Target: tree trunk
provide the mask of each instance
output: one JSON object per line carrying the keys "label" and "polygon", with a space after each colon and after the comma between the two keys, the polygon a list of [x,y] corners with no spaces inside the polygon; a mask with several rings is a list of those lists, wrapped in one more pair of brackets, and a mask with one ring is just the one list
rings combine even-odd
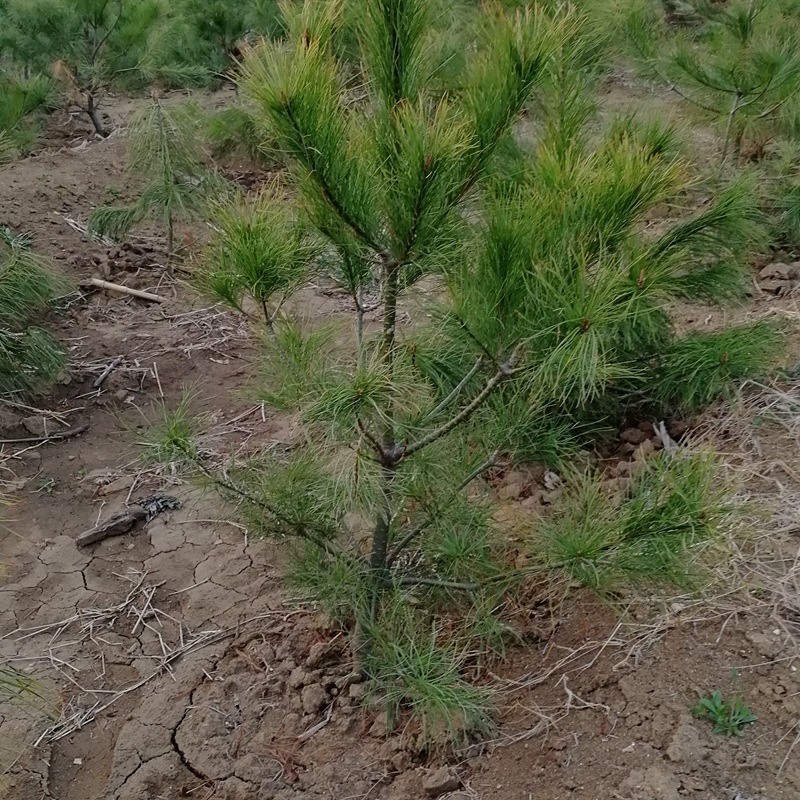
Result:
{"label": "tree trunk", "polygon": [[742,98],[741,94],[738,88],[737,88],[729,114],[725,132],[720,164],[720,170],[724,167],[728,157],[730,144],[735,118],[740,106]]}
{"label": "tree trunk", "polygon": [[[379,578],[378,585],[385,583],[386,560],[389,542],[392,511],[392,488],[398,462],[394,420],[395,412],[394,405],[390,398],[384,410],[384,426],[381,436],[382,456],[383,507],[379,513],[373,536],[370,565],[373,572]],[[397,306],[399,291],[399,275],[400,265],[393,261],[387,261],[384,266],[384,291],[383,332],[381,344],[381,360],[387,368],[388,378],[392,380],[396,351],[396,336]]]}
{"label": "tree trunk", "polygon": [[363,363],[363,343],[364,321],[363,292],[363,288],[359,287],[354,297],[354,301],[357,315],[356,324],[357,356],[357,361],[359,368]]}
{"label": "tree trunk", "polygon": [[[384,423],[380,438],[382,453],[381,477],[382,481],[382,503],[376,519],[372,539],[369,566],[372,594],[366,618],[357,620],[353,646],[356,669],[366,675],[365,663],[371,648],[370,633],[364,628],[375,622],[379,612],[382,594],[386,591],[388,580],[388,568],[387,563],[391,534],[391,526],[393,511],[393,488],[398,460],[395,439],[394,404],[389,401],[384,411]],[[383,270],[383,328],[380,346],[380,357],[390,375],[393,371],[396,352],[396,327],[400,264],[392,260],[385,260]],[[356,301],[358,308],[361,304],[359,297]]]}
{"label": "tree trunk", "polygon": [[174,247],[174,225],[172,213],[168,214],[168,235],[167,250],[168,248],[167,257],[167,271],[170,277],[174,277],[174,268],[172,263]]}
{"label": "tree trunk", "polygon": [[95,100],[91,93],[87,93],[87,105],[85,111],[89,117],[97,134],[102,138],[106,138],[109,136],[109,132],[104,126],[100,118]]}

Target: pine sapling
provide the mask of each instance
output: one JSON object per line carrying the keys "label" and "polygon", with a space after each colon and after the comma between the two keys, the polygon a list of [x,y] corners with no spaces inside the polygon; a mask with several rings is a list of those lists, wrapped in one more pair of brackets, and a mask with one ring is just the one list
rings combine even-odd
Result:
{"label": "pine sapling", "polygon": [[48,303],[66,290],[66,281],[57,275],[50,265],[31,251],[29,239],[25,235],[14,236],[8,228],[0,228],[0,392],[29,397],[43,390],[62,373],[66,365],[63,351],[49,334],[34,324],[35,320],[47,310]]}
{"label": "pine sapling", "polygon": [[[697,20],[698,27],[667,32],[660,22],[661,8],[655,0],[633,0],[627,7],[626,26],[629,41],[643,60],[683,98],[699,109],[722,122],[723,128],[720,162],[723,166],[732,150],[739,153],[746,130],[769,124],[779,125],[784,112],[790,111],[800,88],[800,53],[797,43],[800,32],[800,17],[796,10],[770,0],[736,0],[722,4],[700,2],[688,4]],[[665,58],[660,40],[666,35],[670,45]]]}
{"label": "pine sapling", "polygon": [[211,179],[206,173],[202,161],[203,157],[198,138],[198,117],[194,108],[187,104],[170,108],[166,107],[154,92],[152,102],[131,121],[129,131],[130,145],[128,159],[128,168],[132,174],[145,177],[148,181],[136,202],[130,206],[105,206],[97,208],[89,218],[89,234],[109,236],[116,239],[124,238],[132,229],[146,220],[160,222],[166,230],[168,259],[172,259],[175,252],[175,225],[178,220],[187,218],[201,210],[206,202]]}
{"label": "pine sapling", "polygon": [[[668,129],[625,119],[597,138],[584,135],[594,105],[581,92],[591,91],[593,37],[574,34],[586,22],[577,12],[495,11],[484,14],[461,85],[442,98],[431,39],[438,34],[428,0],[368,0],[359,39],[367,97],[353,104],[335,51],[340,4],[309,2],[288,12],[286,42],[264,44],[245,59],[241,84],[264,130],[289,166],[287,191],[271,190],[225,209],[215,226],[200,281],[216,298],[265,320],[268,335],[265,361],[270,402],[299,411],[304,432],[289,453],[274,448],[248,463],[234,463],[221,475],[198,459],[198,471],[234,498],[259,530],[294,540],[297,560],[294,572],[336,621],[352,630],[356,664],[399,703],[410,696],[446,726],[482,703],[456,679],[464,651],[433,652],[458,645],[495,649],[503,627],[488,620],[518,579],[508,564],[507,542],[497,534],[490,494],[481,480],[491,469],[537,452],[563,456],[591,431],[632,406],[650,402],[675,338],[667,311],[676,296],[722,303],[742,290],[742,258],[759,228],[746,185],[724,187],[701,212],[678,219],[655,237],[641,233],[653,208],[683,200],[691,183]],[[297,318],[296,288],[312,281],[338,290],[346,322],[331,332]],[[542,122],[535,158],[527,158],[512,138],[514,123],[537,91]],[[442,634],[436,614],[456,608],[472,619],[481,641]],[[669,510],[677,532],[690,523],[695,505]],[[634,519],[622,534],[627,558],[637,555]],[[654,477],[655,484],[672,480],[677,461]],[[681,555],[694,539],[671,537]],[[726,362],[714,375],[717,388],[724,384]],[[640,564],[659,579],[668,572]],[[644,529],[651,510],[641,505]]]}
{"label": "pine sapling", "polygon": [[162,5],[156,0],[85,0],[65,3],[60,0],[43,0],[33,3],[22,0],[9,0],[4,10],[4,24],[0,36],[0,50],[6,52],[27,72],[50,75],[61,88],[69,105],[76,107],[89,118],[97,135],[104,138],[110,133],[101,117],[101,101],[109,87],[140,71],[145,62],[149,38],[162,12]]}

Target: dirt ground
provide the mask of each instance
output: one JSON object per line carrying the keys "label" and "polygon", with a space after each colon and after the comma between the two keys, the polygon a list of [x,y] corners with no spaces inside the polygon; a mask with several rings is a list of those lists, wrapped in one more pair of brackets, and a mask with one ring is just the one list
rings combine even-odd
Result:
{"label": "dirt ground", "polygon": [[[272,800],[400,800],[438,796],[461,800],[609,800],[792,800],[800,795],[800,592],[798,588],[800,455],[795,434],[800,414],[800,386],[787,382],[774,389],[746,388],[739,402],[711,413],[703,423],[757,507],[750,539],[737,545],[737,583],[707,598],[683,597],[640,603],[621,619],[590,596],[573,596],[556,619],[545,604],[519,610],[526,643],[511,650],[507,662],[491,667],[501,694],[494,735],[447,758],[421,754],[411,725],[389,733],[380,712],[360,705],[364,687],[350,677],[344,641],[282,584],[281,548],[251,539],[218,500],[191,487],[167,470],[142,465],[136,443],[164,403],[173,407],[189,387],[194,411],[205,414],[219,451],[291,439],[291,423],[256,402],[249,382],[253,353],[243,323],[164,278],[164,249],[157,235],[135,236],[127,247],[89,243],[77,229],[93,206],[133,191],[124,169],[125,136],[92,142],[78,121],[69,135],[48,137],[41,153],[0,171],[0,223],[34,234],[35,249],[48,255],[77,283],[93,275],[162,294],[168,300],[160,306],[102,292],[68,296],[54,326],[70,352],[72,373],[43,410],[0,405],[4,464],[13,500],[0,535],[0,662],[9,661],[44,681],[41,711],[0,707],[0,762],[9,766],[4,791],[13,800]],[[152,492],[166,493],[181,504],[131,532],[79,549],[75,536]],[[700,693],[739,693],[759,719],[739,737],[724,738],[688,712]],[[746,315],[797,318],[797,304],[790,288],[779,296],[758,289]],[[634,104],[660,100],[621,81],[608,91]],[[85,426],[83,433],[52,443],[8,442]],[[322,294],[309,298],[309,313],[336,313],[335,304]],[[134,105],[126,100],[110,108],[113,121],[122,123]],[[518,513],[527,513],[523,493],[507,492]],[[117,366],[98,388],[94,385],[112,361]],[[61,716],[49,717],[59,699]]]}

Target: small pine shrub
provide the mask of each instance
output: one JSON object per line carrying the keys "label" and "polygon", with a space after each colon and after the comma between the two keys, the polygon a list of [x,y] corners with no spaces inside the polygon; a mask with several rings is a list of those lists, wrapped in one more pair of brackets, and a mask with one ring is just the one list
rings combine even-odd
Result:
{"label": "small pine shrub", "polygon": [[52,87],[49,81],[39,76],[25,80],[9,75],[0,79],[0,161],[10,159],[14,154],[27,152],[35,143],[37,130],[36,117],[49,105]]}
{"label": "small pine shrub", "polygon": [[200,146],[198,112],[190,103],[168,109],[155,95],[152,102],[134,117],[129,128],[130,145],[128,167],[132,174],[143,177],[148,181],[135,204],[128,206],[103,206],[94,210],[90,216],[88,228],[90,235],[106,235],[119,240],[126,237],[132,229],[146,220],[156,220],[167,230],[167,252],[172,257],[175,249],[175,225],[178,220],[190,217],[205,207],[207,196],[213,185],[203,166],[203,154]]}
{"label": "small pine shrub", "polygon": [[690,588],[696,584],[693,579],[703,574],[699,555],[705,546],[717,539],[735,519],[730,491],[721,480],[715,460],[709,453],[678,453],[670,455],[663,451],[650,459],[621,495],[613,493],[595,475],[578,478],[568,489],[557,513],[538,522],[531,534],[530,549],[535,569],[563,575],[566,579],[610,598],[625,588],[645,585],[664,587],[674,585]]}
{"label": "small pine shrub", "polygon": [[216,112],[207,119],[205,131],[212,155],[217,159],[243,158],[255,167],[269,169],[275,166],[274,151],[266,145],[268,138],[258,126],[257,120],[251,111],[241,106],[232,106]]}
{"label": "small pine shrub", "polygon": [[692,20],[692,26],[674,26],[658,0],[633,0],[625,4],[622,25],[637,56],[656,74],[700,112],[720,124],[722,139],[720,161],[723,165],[731,153],[740,154],[744,140],[771,136],[791,125],[800,88],[800,53],[796,44],[800,30],[800,15],[793,4],[761,0],[732,0],[724,3],[682,2],[680,15],[684,21]]}
{"label": "small pine shrub", "polygon": [[0,392],[14,394],[24,398],[37,394],[63,374],[66,367],[63,351],[49,334],[34,324],[37,317],[46,311],[50,302],[67,290],[67,284],[45,260],[35,255],[30,249],[28,240],[25,236],[14,237],[8,229],[0,229]]}
{"label": "small pine shrub", "polygon": [[[468,655],[501,649],[503,626],[488,620],[518,584],[483,477],[500,464],[539,452],[554,464],[619,415],[663,401],[701,403],[765,360],[775,341],[745,328],[726,329],[702,344],[707,356],[697,379],[669,318],[673,300],[727,303],[746,286],[746,254],[761,233],[761,220],[744,180],[714,187],[712,200],[650,235],[644,228],[655,209],[685,205],[696,185],[669,128],[627,119],[596,136],[587,135],[593,104],[583,95],[596,85],[591,36],[581,59],[575,54],[590,26],[564,8],[481,12],[457,90],[442,95],[433,48],[437,22],[427,0],[367,0],[358,39],[368,97],[354,105],[336,41],[342,24],[340,4],[307,2],[290,10],[283,42],[266,42],[245,57],[241,85],[262,130],[270,132],[287,164],[288,192],[268,191],[224,207],[198,279],[206,292],[253,317],[265,335],[266,373],[277,377],[264,391],[295,412],[305,435],[289,452],[271,453],[210,477],[263,531],[298,543],[295,576],[352,635],[355,668],[368,674],[395,717],[411,707],[427,731],[486,727],[486,698],[464,680]],[[535,537],[532,556],[538,569],[608,594],[635,583],[688,583],[692,558],[727,522],[709,459],[699,455],[657,458],[619,500],[607,500],[595,485],[579,486],[566,508]],[[339,289],[343,322],[335,333],[317,336],[314,324],[293,319],[293,294],[312,280]],[[535,98],[540,114],[532,153],[514,138],[515,122]],[[666,365],[671,365],[666,401],[657,393]],[[295,375],[282,393],[280,376]],[[699,393],[700,377],[714,388]]]}

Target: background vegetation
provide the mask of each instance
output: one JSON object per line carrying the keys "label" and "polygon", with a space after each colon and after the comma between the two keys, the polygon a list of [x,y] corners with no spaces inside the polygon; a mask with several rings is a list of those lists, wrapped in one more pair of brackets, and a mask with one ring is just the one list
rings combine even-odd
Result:
{"label": "background vegetation", "polygon": [[[350,634],[355,668],[367,675],[394,718],[411,710],[431,737],[454,737],[489,726],[489,698],[468,679],[484,658],[503,654],[514,633],[503,611],[540,582],[563,593],[581,585],[614,602],[646,585],[696,587],[704,580],[704,553],[736,523],[730,492],[711,453],[676,445],[643,462],[631,478],[610,483],[599,458],[619,428],[642,421],[688,417],[735,390],[742,378],[768,376],[782,345],[781,327],[765,320],[696,333],[675,323],[678,308],[734,305],[748,296],[753,257],[777,242],[792,250],[800,233],[800,183],[797,145],[800,93],[800,12],[789,2],[666,3],[636,0],[615,3],[447,4],[423,0],[209,3],[118,0],[0,0],[0,62],[7,69],[0,90],[0,153],[9,159],[34,147],[36,128],[56,98],[83,112],[101,138],[113,127],[100,110],[109,92],[151,93],[129,126],[130,168],[146,182],[133,204],[94,210],[89,232],[120,238],[148,219],[163,226],[172,256],[176,221],[196,217],[208,223],[210,242],[192,263],[195,288],[250,318],[262,350],[263,397],[271,406],[298,414],[305,436],[294,448],[220,466],[206,462],[185,402],[148,437],[149,450],[216,486],[261,532],[288,540],[293,556],[292,579]],[[0,390],[30,393],[41,389],[62,367],[57,347],[28,321],[59,291],[58,282],[17,234],[4,234],[0,280]],[[600,87],[614,69],[638,69],[718,130],[720,146],[711,164],[692,163],[671,125],[630,114],[600,115]],[[558,471],[562,494],[545,517],[532,516],[514,545],[500,518],[492,476],[533,462]],[[311,284],[335,288],[345,300],[350,319],[337,328],[303,320],[301,292]],[[234,80],[237,99],[202,125],[197,107],[164,96],[169,88],[214,87]],[[243,159],[260,177],[255,191],[225,185],[217,159]]]}

